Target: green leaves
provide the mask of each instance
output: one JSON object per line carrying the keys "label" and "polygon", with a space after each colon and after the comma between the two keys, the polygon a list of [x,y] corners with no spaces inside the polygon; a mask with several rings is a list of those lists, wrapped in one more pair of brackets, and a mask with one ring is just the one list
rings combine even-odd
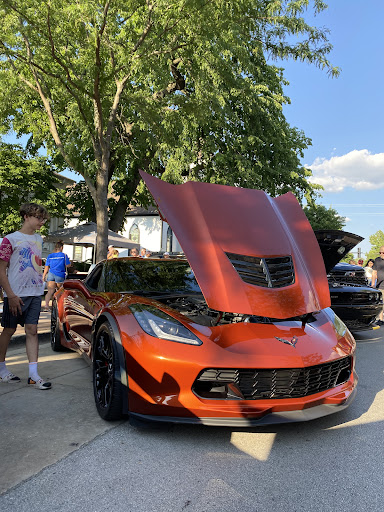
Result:
{"label": "green leaves", "polygon": [[1,236],[19,229],[21,224],[21,218],[19,214],[20,205],[26,202],[37,202],[46,207],[51,216],[62,217],[67,213],[67,202],[64,190],[57,187],[63,187],[59,175],[54,173],[44,158],[30,158],[21,147],[8,144],[0,143],[0,216]]}
{"label": "green leaves", "polygon": [[292,189],[300,199],[314,195],[314,189],[307,181],[309,171],[301,166],[300,157],[310,142],[299,129],[290,127],[283,116],[282,105],[290,100],[283,95],[283,70],[267,64],[265,57],[299,59],[316,65],[335,75],[338,71],[326,60],[330,50],[326,30],[310,26],[305,20],[306,10],[311,8],[318,13],[327,6],[319,0],[239,0],[235,2],[192,0],[158,0],[152,3],[141,0],[114,0],[107,3],[94,0],[0,1],[0,116],[3,132],[13,129],[17,134],[32,134],[35,149],[43,144],[55,160],[63,162],[83,177],[87,188],[79,187],[73,197],[84,217],[105,208],[109,181],[113,183],[108,201],[110,222],[121,227],[127,204],[147,199],[138,187],[137,170],[141,168],[175,182],[192,179],[264,189],[274,196]]}
{"label": "green leaves", "polygon": [[379,230],[369,237],[369,240],[371,244],[371,250],[367,253],[366,258],[368,259],[372,258],[373,259],[377,258],[379,255],[380,247],[384,246],[384,232],[381,230]]}
{"label": "green leaves", "polygon": [[304,207],[304,211],[313,229],[313,230],[328,229],[342,230],[346,223],[345,218],[340,216],[336,210],[332,208],[327,208],[322,205],[317,205],[312,202]]}

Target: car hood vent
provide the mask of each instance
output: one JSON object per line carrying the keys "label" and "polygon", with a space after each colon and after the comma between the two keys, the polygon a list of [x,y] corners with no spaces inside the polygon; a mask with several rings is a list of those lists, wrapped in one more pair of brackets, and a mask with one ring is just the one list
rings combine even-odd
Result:
{"label": "car hood vent", "polygon": [[240,255],[232,253],[225,253],[243,281],[250,284],[263,287],[274,288],[278,288],[291,285],[295,282],[294,268],[292,258],[288,256],[273,258],[263,258]]}

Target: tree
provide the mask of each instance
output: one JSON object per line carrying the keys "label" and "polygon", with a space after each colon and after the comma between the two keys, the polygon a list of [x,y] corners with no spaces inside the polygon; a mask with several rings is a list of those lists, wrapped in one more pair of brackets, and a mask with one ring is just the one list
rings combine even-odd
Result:
{"label": "tree", "polygon": [[0,217],[1,235],[3,236],[20,228],[20,222],[19,207],[25,202],[38,202],[46,207],[51,216],[63,217],[67,210],[67,200],[63,189],[58,188],[61,184],[58,175],[53,174],[51,168],[43,157],[30,157],[20,146],[1,143],[0,148]]}
{"label": "tree", "polygon": [[368,238],[372,246],[370,250],[366,255],[367,260],[368,259],[374,259],[378,257],[379,253],[380,247],[384,246],[384,232],[381,230],[379,230]]}
{"label": "tree", "polygon": [[316,204],[313,202],[311,202],[304,207],[304,211],[313,229],[314,230],[327,229],[342,230],[346,223],[345,217],[340,216],[336,210],[332,208],[326,208],[325,206]]}
{"label": "tree", "polygon": [[[303,18],[309,0],[245,0],[241,2],[165,0],[107,0],[103,3],[96,0],[68,1],[0,0],[2,23],[0,42],[0,111],[5,122],[3,129],[32,134],[31,143],[38,146],[44,143],[58,165],[66,165],[82,176],[93,202],[97,226],[97,260],[106,256],[108,220],[110,215],[112,229],[120,225],[131,200],[145,201],[145,193],[139,186],[139,168],[175,182],[186,178],[259,186],[280,192],[294,188],[299,197],[314,195],[314,188],[305,180],[310,173],[299,164],[299,157],[309,142],[301,132],[288,126],[281,111],[284,101],[281,70],[266,63],[265,57],[300,59],[326,69],[332,76],[338,73],[325,58],[330,50],[326,31],[309,26]],[[313,9],[318,13],[326,7],[322,0],[312,0]],[[108,209],[108,188],[115,198]]]}
{"label": "tree", "polygon": [[345,254],[343,258],[340,260],[341,262],[350,263],[351,260],[355,260],[355,255],[354,257],[353,253],[348,253],[346,254]]}

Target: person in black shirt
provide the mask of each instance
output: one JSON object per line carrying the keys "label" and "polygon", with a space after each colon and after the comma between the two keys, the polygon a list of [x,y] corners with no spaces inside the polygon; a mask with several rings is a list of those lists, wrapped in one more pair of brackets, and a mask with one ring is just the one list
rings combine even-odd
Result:
{"label": "person in black shirt", "polygon": [[[375,259],[372,269],[373,269],[372,276],[372,282],[371,286],[378,289],[382,290],[382,294],[384,291],[384,246],[381,246],[379,252],[380,256]],[[379,316],[378,325],[384,325],[383,318],[383,309]]]}

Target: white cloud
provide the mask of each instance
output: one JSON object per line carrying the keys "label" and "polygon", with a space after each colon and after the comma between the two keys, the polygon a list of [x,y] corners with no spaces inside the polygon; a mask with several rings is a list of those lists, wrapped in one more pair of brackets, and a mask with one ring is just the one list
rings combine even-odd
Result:
{"label": "white cloud", "polygon": [[339,192],[348,186],[357,190],[370,190],[384,188],[384,153],[371,154],[367,149],[361,150],[354,150],[342,156],[334,156],[329,159],[321,158],[316,158],[314,162],[310,165],[305,165],[312,170],[313,176],[308,180],[314,183],[319,184],[323,186],[326,192]]}

